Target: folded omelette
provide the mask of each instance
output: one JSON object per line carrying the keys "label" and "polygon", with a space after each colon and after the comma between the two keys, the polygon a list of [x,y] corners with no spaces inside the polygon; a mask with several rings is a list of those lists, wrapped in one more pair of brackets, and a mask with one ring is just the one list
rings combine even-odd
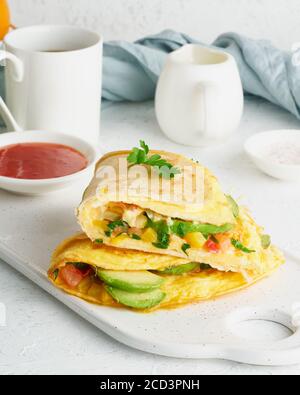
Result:
{"label": "folded omelette", "polygon": [[241,273],[223,272],[212,268],[208,265],[201,264],[184,259],[170,256],[116,248],[93,242],[84,235],[77,235],[61,243],[53,255],[51,266],[48,273],[50,279],[55,286],[70,294],[92,303],[105,306],[118,307],[124,307],[147,311],[153,311],[159,309],[173,308],[210,299],[242,289],[269,275],[283,263],[282,256],[274,247],[270,247],[266,250],[261,262],[262,268],[260,275],[248,272],[252,281],[247,280]]}
{"label": "folded omelette", "polygon": [[[237,205],[233,198],[224,194],[216,178],[205,168],[199,164],[182,156],[170,153],[154,151],[147,154],[151,157],[158,155],[180,171],[186,166],[199,171],[203,176],[204,189],[203,204],[199,205],[183,201],[179,204],[162,202],[151,198],[149,189],[147,195],[129,196],[121,192],[117,197],[114,188],[107,188],[99,191],[99,179],[97,175],[97,170],[109,166],[117,172],[120,161],[128,161],[131,152],[118,152],[109,154],[103,157],[97,165],[94,178],[84,195],[83,201],[78,210],[78,219],[83,231],[92,241],[99,240],[106,245],[116,247],[120,249],[128,249],[183,258],[195,262],[208,264],[216,270],[243,273],[250,272],[258,274],[264,273],[263,260],[266,253],[265,248],[269,247],[270,239],[251,217],[246,209]],[[179,178],[176,174],[171,181],[174,186]],[[119,184],[123,184],[125,180],[120,179]]]}
{"label": "folded omelette", "polygon": [[[232,197],[224,194],[217,180],[210,171],[196,162],[176,154],[159,151],[150,151],[145,143],[141,141],[141,148],[107,154],[97,164],[94,177],[84,194],[83,200],[77,211],[77,217],[84,234],[75,236],[61,244],[54,254],[48,275],[51,281],[58,287],[87,301],[101,305],[151,311],[162,308],[172,308],[230,293],[248,286],[269,275],[284,262],[283,254],[271,243],[271,239],[255,222],[246,208],[240,207]],[[158,183],[139,184],[139,193],[129,193],[131,185],[136,185],[135,165],[142,166],[146,181],[154,168]],[[170,190],[178,192],[183,187],[187,192],[186,174],[190,175],[192,190],[176,199],[166,200],[163,191],[164,179],[168,179]],[[103,168],[108,176],[104,184],[102,177]]]}

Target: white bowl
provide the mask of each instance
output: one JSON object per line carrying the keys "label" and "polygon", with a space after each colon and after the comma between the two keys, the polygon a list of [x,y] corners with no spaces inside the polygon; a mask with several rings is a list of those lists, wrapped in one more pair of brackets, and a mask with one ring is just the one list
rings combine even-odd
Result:
{"label": "white bowl", "polygon": [[0,134],[0,148],[4,146],[21,143],[30,143],[34,142],[41,143],[54,143],[69,146],[81,152],[88,159],[88,166],[83,170],[74,174],[62,177],[42,180],[26,180],[0,176],[0,188],[15,193],[27,195],[40,195],[66,188],[79,181],[87,178],[89,174],[92,175],[97,157],[97,152],[94,147],[85,141],[76,137],[59,133],[46,132],[42,131],[25,131],[23,132],[12,132]]}
{"label": "white bowl", "polygon": [[269,176],[286,181],[300,181],[300,159],[298,164],[284,164],[270,156],[269,154],[273,146],[285,147],[286,145],[299,147],[299,153],[300,151],[300,130],[277,130],[275,131],[270,131],[257,134],[247,140],[244,147],[247,154],[258,168]]}

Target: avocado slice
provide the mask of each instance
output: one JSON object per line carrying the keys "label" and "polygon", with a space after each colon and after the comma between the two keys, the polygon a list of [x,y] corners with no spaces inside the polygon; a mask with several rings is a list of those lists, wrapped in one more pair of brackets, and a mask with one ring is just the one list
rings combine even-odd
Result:
{"label": "avocado slice", "polygon": [[159,273],[162,274],[169,275],[173,275],[177,276],[192,272],[200,267],[200,264],[198,263],[192,263],[194,262],[190,263],[167,269]]}
{"label": "avocado slice", "polygon": [[148,292],[159,288],[163,284],[164,280],[159,276],[154,274],[147,271],[129,271],[131,272],[121,271],[98,270],[97,274],[100,279],[105,282],[105,284],[111,287],[128,292],[135,293],[139,293]]}
{"label": "avocado slice", "polygon": [[232,196],[228,195],[226,195],[226,197],[230,205],[231,205],[234,217],[237,218],[239,217],[240,211],[239,207],[237,203]]}
{"label": "avocado slice", "polygon": [[150,292],[142,293],[132,293],[128,292],[118,289],[112,287],[106,286],[106,290],[112,297],[115,300],[119,303],[128,307],[139,309],[149,309],[158,305],[167,295],[159,289]]}
{"label": "avocado slice", "polygon": [[268,249],[271,245],[271,237],[268,235],[262,235],[261,237],[261,241],[263,249]]}

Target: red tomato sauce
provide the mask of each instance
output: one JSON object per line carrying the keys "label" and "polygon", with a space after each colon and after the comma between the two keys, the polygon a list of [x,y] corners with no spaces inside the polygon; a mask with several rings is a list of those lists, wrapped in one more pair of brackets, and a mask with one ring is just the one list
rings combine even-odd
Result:
{"label": "red tomato sauce", "polygon": [[30,179],[32,180],[56,178],[73,174],[86,168],[88,164],[87,158],[78,151],[70,147],[64,145],[48,143],[22,143],[1,147],[0,150],[0,176],[2,176],[19,179]]}

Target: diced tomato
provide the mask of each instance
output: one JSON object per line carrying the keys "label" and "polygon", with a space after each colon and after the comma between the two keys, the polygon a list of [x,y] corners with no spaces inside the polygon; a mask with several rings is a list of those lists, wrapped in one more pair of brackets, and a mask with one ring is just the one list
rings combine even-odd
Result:
{"label": "diced tomato", "polygon": [[204,246],[205,249],[211,253],[218,253],[220,250],[220,244],[219,244],[211,239],[208,239]]}
{"label": "diced tomato", "polygon": [[61,269],[59,275],[62,280],[69,286],[72,288],[76,288],[81,281],[85,277],[83,273],[73,265],[66,265],[65,267]]}

